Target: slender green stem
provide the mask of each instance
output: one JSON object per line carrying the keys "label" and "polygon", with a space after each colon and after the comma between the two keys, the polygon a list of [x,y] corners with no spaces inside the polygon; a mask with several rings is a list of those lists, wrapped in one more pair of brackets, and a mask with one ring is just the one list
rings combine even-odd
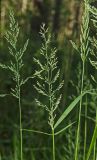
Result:
{"label": "slender green stem", "polygon": [[[23,160],[23,146],[22,148],[23,144],[23,140],[22,129],[22,116],[21,105],[21,101],[20,96],[19,97],[19,106],[20,120],[20,153],[21,157],[20,155],[21,159],[22,160]],[[20,95],[20,90],[19,91],[19,95]]]}
{"label": "slender green stem", "polygon": [[44,132],[36,130],[28,129],[22,129],[22,131],[31,132],[35,133],[42,134],[49,136],[51,136],[53,135],[45,132]]}
{"label": "slender green stem", "polygon": [[[75,160],[78,160],[78,153],[79,147],[80,133],[80,129],[81,123],[80,125],[81,121],[81,117],[82,103],[82,99],[81,97],[80,104],[79,113],[78,118],[78,122],[77,133],[76,142],[75,155]],[[84,75],[85,69],[84,71],[85,67],[85,63],[83,60],[82,67],[82,74],[81,87],[81,95],[83,91]]]}
{"label": "slender green stem", "polygon": [[93,160],[97,159],[96,158],[96,151],[95,153],[96,149],[96,141],[94,145],[93,156]]}
{"label": "slender green stem", "polygon": [[[96,139],[95,146],[95,157],[97,160],[97,141]],[[95,127],[97,124],[97,106],[96,109],[96,122]]]}
{"label": "slender green stem", "polygon": [[[97,139],[97,124],[96,124],[94,129],[92,138],[89,148],[86,160],[89,160],[91,154],[94,147],[95,142]],[[96,156],[97,157],[97,153]],[[96,159],[95,160],[97,159],[96,157]]]}
{"label": "slender green stem", "polygon": [[[84,153],[83,160],[87,159],[86,158],[86,149],[87,137],[87,119],[85,118],[85,131],[84,135],[85,133],[84,138]],[[87,116],[87,94],[86,97],[86,101],[85,112],[85,116],[86,118]]]}
{"label": "slender green stem", "polygon": [[16,58],[17,66],[17,79],[18,93],[18,99],[19,111],[19,115],[20,121],[19,119],[20,122],[19,123],[20,127],[19,125],[20,129],[20,159],[23,160],[23,141],[22,128],[22,117],[21,104],[21,96],[20,83],[20,79],[19,75],[20,77],[19,70],[19,63],[17,59]]}
{"label": "slender green stem", "polygon": [[[93,156],[93,160],[95,160],[97,155],[97,139],[94,145],[94,151]],[[97,123],[97,106],[96,108],[96,122],[95,127]]]}
{"label": "slender green stem", "polygon": [[[95,147],[95,159],[97,160],[97,140],[96,138]],[[95,127],[97,124],[97,105],[96,108],[96,120]],[[96,103],[97,101],[97,96],[96,98]]]}
{"label": "slender green stem", "polygon": [[[95,159],[97,160],[97,140],[96,138],[95,149]],[[96,122],[95,127],[97,124],[97,105],[96,108]],[[96,97],[96,101],[97,103],[97,99]]]}
{"label": "slender green stem", "polygon": [[52,135],[53,147],[53,160],[55,160],[55,137],[54,132],[54,128],[52,128]]}

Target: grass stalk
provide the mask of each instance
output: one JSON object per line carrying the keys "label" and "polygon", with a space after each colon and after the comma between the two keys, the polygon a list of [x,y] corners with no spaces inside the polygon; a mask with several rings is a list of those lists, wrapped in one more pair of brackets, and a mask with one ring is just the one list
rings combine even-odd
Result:
{"label": "grass stalk", "polygon": [[[90,50],[89,45],[89,11],[87,6],[88,6],[89,1],[87,0],[85,0],[84,3],[84,13],[82,19],[81,31],[80,40],[80,50],[76,49],[80,52],[78,53],[81,53],[82,65],[82,71],[81,86],[81,94],[82,94],[84,87],[84,81],[85,69],[85,65],[86,59],[88,55]],[[81,120],[82,104],[82,99],[81,97],[80,103],[78,116],[78,120],[77,133],[76,141],[75,156],[75,160],[78,160],[78,153],[80,145],[80,134]],[[85,125],[85,140],[86,142],[86,123]],[[84,150],[87,150],[85,149],[86,147],[86,143],[85,141],[84,144]],[[75,48],[77,48],[76,45]]]}
{"label": "grass stalk", "polygon": [[[94,62],[91,58],[90,61],[91,65],[95,68],[96,71],[97,69],[97,57],[96,52],[97,54],[96,50],[97,52],[97,36],[91,38],[91,43],[95,49],[93,51],[93,48],[91,53],[95,58],[94,57],[95,60]],[[90,5],[89,6],[89,10],[92,16],[91,21],[92,19],[95,29],[97,29],[97,8]],[[93,149],[93,160],[97,159],[97,138],[96,138]],[[95,110],[96,116],[95,120],[96,124],[95,122],[95,129],[97,126],[97,105],[95,105]],[[96,85],[97,87],[97,81],[93,75],[92,76],[92,77],[94,81],[94,82]],[[95,101],[97,104],[97,96],[94,98],[96,98]],[[91,149],[91,144],[90,147]],[[97,35],[97,32],[96,33]],[[92,138],[93,140],[93,137]]]}
{"label": "grass stalk", "polygon": [[[80,137],[80,130],[81,122],[81,118],[82,104],[82,97],[80,101],[80,106],[79,111],[78,120],[77,133],[76,142],[75,155],[75,160],[78,160],[78,153],[79,147],[80,141],[79,143]],[[83,91],[83,89],[84,78],[85,68],[85,63],[83,59],[82,68],[82,74],[81,87],[81,95]]]}
{"label": "grass stalk", "polygon": [[53,147],[53,151],[52,149],[53,153],[53,160],[55,160],[55,139],[54,128],[52,128],[52,135]]}
{"label": "grass stalk", "polygon": [[[96,139],[95,146],[95,159],[97,159],[97,141]],[[96,109],[96,122],[95,127],[97,124],[97,106]]]}
{"label": "grass stalk", "polygon": [[[94,146],[93,159],[94,160],[96,159],[97,155],[97,141],[96,139]],[[97,106],[96,109],[96,122],[95,127],[97,124]]]}
{"label": "grass stalk", "polygon": [[84,153],[83,160],[87,159],[86,158],[86,150],[87,138],[87,117],[86,119],[87,115],[87,94],[86,96],[86,100],[85,113],[85,128],[84,132],[85,130],[84,135]]}
{"label": "grass stalk", "polygon": [[22,115],[21,102],[21,91],[20,78],[19,79],[20,72],[18,59],[16,59],[17,67],[17,86],[18,90],[17,88],[18,92],[18,99],[19,113],[19,120],[20,134],[20,159],[23,160],[23,141],[22,128]]}
{"label": "grass stalk", "polygon": [[[97,141],[96,139],[95,146],[95,157],[97,160]],[[96,122],[95,127],[97,124],[97,106],[96,109]]]}
{"label": "grass stalk", "polygon": [[[22,128],[22,117],[21,104],[21,98],[19,96],[19,111],[20,115],[19,113],[20,117],[20,153],[21,157],[20,155],[21,159],[22,160],[23,160],[23,141]],[[20,96],[20,92],[19,90],[19,94]]]}

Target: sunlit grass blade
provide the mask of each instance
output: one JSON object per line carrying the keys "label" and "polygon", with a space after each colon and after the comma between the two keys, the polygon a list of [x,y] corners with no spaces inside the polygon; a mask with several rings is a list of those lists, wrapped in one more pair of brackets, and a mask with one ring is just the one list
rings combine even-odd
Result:
{"label": "sunlit grass blade", "polygon": [[41,131],[29,129],[22,129],[22,131],[31,132],[41,134],[48,135],[48,136],[52,135],[52,134]]}
{"label": "sunlit grass blade", "polygon": [[81,99],[87,92],[84,92],[84,93],[77,97],[69,106],[68,108],[67,106],[67,108],[63,113],[56,123],[55,122],[54,129],[59,126],[59,125],[68,115],[74,108]]}
{"label": "sunlit grass blade", "polygon": [[77,122],[74,122],[70,124],[65,127],[59,131],[55,133],[55,135],[59,135],[61,133],[65,131],[74,124]]}
{"label": "sunlit grass blade", "polygon": [[89,158],[93,149],[95,142],[97,139],[97,124],[96,124],[92,138],[90,146],[88,151],[86,160],[89,160]]}

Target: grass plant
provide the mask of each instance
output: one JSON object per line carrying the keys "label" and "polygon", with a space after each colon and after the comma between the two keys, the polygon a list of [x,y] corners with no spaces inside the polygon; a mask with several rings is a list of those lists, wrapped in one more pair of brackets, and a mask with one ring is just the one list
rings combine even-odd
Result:
{"label": "grass plant", "polygon": [[[78,48],[76,44],[73,41],[72,43],[73,47],[79,52],[77,53],[80,53],[82,64],[81,85],[81,89],[80,93],[81,91],[81,95],[84,89],[84,82],[85,72],[86,60],[90,50],[89,45],[89,11],[87,6],[88,4],[88,0],[85,0],[84,3],[84,13],[82,17],[81,33],[80,36],[80,48]],[[81,97],[80,104],[78,118],[78,123],[77,130],[76,141],[75,156],[75,160],[78,160],[79,148],[80,144],[79,140],[80,141],[81,121],[82,106],[83,102]],[[86,137],[87,139],[86,135],[87,135],[86,131],[87,133],[86,128],[86,123],[87,123],[85,120],[85,133],[84,148],[84,158],[85,160],[86,146]],[[85,110],[85,116],[87,113],[87,106]]]}
{"label": "grass plant", "polygon": [[[64,145],[64,151],[65,155],[60,155],[60,160],[91,160],[91,156],[95,160],[97,159],[97,87],[93,89],[93,87],[87,90],[87,86],[90,81],[86,79],[87,75],[86,74],[86,63],[88,59],[91,65],[97,73],[97,41],[96,36],[90,37],[90,20],[93,22],[95,28],[97,31],[97,9],[91,6],[88,0],[84,0],[84,10],[82,18],[81,30],[80,39],[80,46],[78,47],[75,43],[71,41],[72,45],[77,51],[80,55],[81,66],[80,68],[81,72],[78,75],[78,86],[75,86],[75,90],[77,90],[78,97],[74,96],[74,100],[66,107],[64,105],[64,110],[60,117],[58,116],[57,112],[60,105],[62,94],[60,94],[63,86],[64,82],[59,83],[60,75],[60,69],[58,69],[58,59],[56,55],[57,51],[56,47],[51,47],[53,46],[52,41],[52,37],[49,28],[43,23],[40,29],[40,34],[42,41],[42,45],[39,52],[40,54],[38,58],[36,54],[36,57],[34,58],[34,62],[36,66],[35,72],[33,76],[23,79],[22,76],[24,63],[23,62],[23,57],[28,45],[28,39],[25,43],[22,48],[18,48],[20,30],[19,26],[14,17],[13,11],[11,11],[9,16],[10,20],[9,28],[5,35],[5,37],[10,47],[8,47],[10,60],[7,64],[0,63],[0,67],[6,70],[11,73],[12,82],[15,87],[11,88],[10,94],[0,94],[0,98],[11,95],[17,99],[19,110],[19,131],[20,139],[19,143],[17,139],[18,138],[14,137],[14,153],[12,156],[11,154],[12,160],[22,160],[27,159],[23,155],[23,132],[27,132],[25,133],[31,132],[48,136],[52,139],[52,152],[51,150],[53,160],[57,160],[58,159],[56,155],[58,155],[56,152],[60,146],[58,144],[56,147],[55,139],[59,135],[65,134],[67,141],[62,146]],[[22,118],[21,91],[21,87],[31,78],[35,78],[35,82],[34,87],[37,92],[38,96],[35,100],[37,106],[43,108],[48,116],[47,121],[50,129],[50,133],[43,131],[38,130],[30,129],[23,128]],[[95,96],[94,100],[95,108],[95,117],[94,119],[87,114],[88,110],[89,102],[88,94],[90,96]],[[88,136],[87,132],[89,123],[88,124],[88,120],[91,120],[91,124],[95,123],[94,129],[91,140],[90,144],[88,146]],[[73,109],[77,110],[76,114],[77,120],[72,122],[71,117],[68,124],[66,118],[72,113]],[[82,115],[85,119],[84,124],[84,136],[81,135]],[[97,81],[96,76],[92,75],[91,76],[94,86],[97,86]],[[32,160],[36,160],[35,155],[32,148],[31,156],[29,156]],[[84,137],[84,142],[82,147],[80,141]],[[86,98],[85,105],[83,99],[84,95]],[[83,106],[85,106],[84,113],[82,113]],[[61,128],[61,123],[63,123],[65,127]],[[77,131],[75,129],[76,127],[73,125],[77,123]],[[3,159],[1,154],[0,156],[0,160]],[[46,159],[50,159],[45,154]],[[90,59],[88,57],[90,53]],[[78,105],[79,108],[75,107]],[[92,18],[90,18],[90,14]]]}
{"label": "grass plant", "polygon": [[[36,101],[37,105],[43,108],[47,111],[49,115],[48,120],[48,124],[49,124],[51,128],[52,142],[52,146],[53,160],[55,160],[55,135],[56,135],[63,132],[66,128],[66,127],[56,133],[55,134],[55,130],[59,125],[70,113],[76,105],[82,98],[87,92],[81,93],[81,95],[76,98],[67,108],[57,121],[55,124],[55,116],[56,118],[55,112],[58,107],[58,106],[60,103],[61,98],[62,94],[61,96],[60,94],[58,98],[58,90],[59,92],[63,85],[63,80],[55,89],[54,87],[56,83],[58,80],[60,72],[57,68],[57,65],[56,50],[57,52],[56,48],[51,49],[50,46],[51,40],[51,36],[49,32],[48,28],[45,28],[45,24],[44,23],[41,27],[40,33],[43,40],[42,47],[40,51],[40,55],[41,54],[43,58],[42,59],[44,63],[44,64],[38,59],[34,58],[34,60],[39,67],[39,70],[36,70],[34,76],[38,78],[40,80],[38,80],[36,85],[34,85],[34,87],[37,91],[38,93],[47,98],[47,104],[43,104],[40,100],[36,99]],[[68,126],[70,126],[74,123],[70,123],[70,125]],[[56,74],[55,72],[56,70]]]}
{"label": "grass plant", "polygon": [[[40,55],[41,54],[43,58],[44,64],[39,60],[35,58],[34,57],[34,62],[36,62],[38,64],[39,68],[40,69],[36,71],[34,75],[34,76],[38,75],[37,76],[39,80],[35,86],[34,84],[34,86],[38,93],[46,97],[47,99],[47,104],[44,104],[40,101],[36,99],[36,101],[37,105],[42,107],[47,111],[49,115],[48,120],[48,124],[49,124],[51,128],[52,134],[53,155],[53,160],[55,160],[55,130],[54,132],[55,116],[56,118],[55,112],[59,105],[61,98],[62,95],[59,95],[57,99],[57,92],[62,88],[63,84],[63,82],[61,82],[55,89],[54,86],[56,85],[54,85],[57,81],[59,77],[60,71],[61,70],[57,70],[57,64],[58,62],[56,56],[56,48],[50,48],[51,38],[50,31],[49,33],[48,28],[45,27],[45,25],[44,23],[41,27],[40,34],[43,40],[42,47],[40,51]],[[56,72],[54,76],[54,74],[55,70]]]}
{"label": "grass plant", "polygon": [[[93,159],[93,160],[97,159],[97,106],[95,106],[95,114],[96,112],[95,116],[96,114],[95,119],[95,123],[96,121],[94,131],[90,146],[87,157],[88,160],[89,158],[91,153],[94,146]],[[93,47],[91,50],[92,59],[94,57],[95,60],[92,60],[90,57],[90,62],[91,64],[95,69],[97,72],[97,41],[96,37],[97,37],[97,33],[96,31],[96,36],[94,36],[90,38],[91,43]],[[97,29],[97,8],[94,7],[90,5],[88,5],[88,8],[91,14],[92,14],[92,18],[91,19],[93,23],[95,28]],[[97,81],[93,75],[91,75],[92,79],[96,85],[97,87]],[[95,97],[95,101],[97,104],[97,94]]]}
{"label": "grass plant", "polygon": [[[21,72],[24,65],[23,62],[23,56],[27,48],[28,44],[28,40],[27,40],[22,48],[18,49],[17,46],[18,41],[19,31],[20,30],[18,24],[15,19],[14,16],[14,15],[13,11],[10,11],[10,16],[9,14],[10,21],[9,30],[6,32],[5,37],[7,41],[9,44],[8,51],[9,49],[10,60],[9,64],[1,64],[0,62],[0,67],[7,70],[11,72],[12,79],[15,84],[15,87],[13,88],[11,88],[11,95],[16,98],[18,102],[19,112],[19,116],[20,120],[19,124],[20,132],[20,154],[21,160],[23,160],[23,144],[22,127],[22,116],[21,99],[21,89],[22,85],[24,85],[28,79],[28,76],[27,79],[23,80],[21,76]],[[1,97],[3,97],[7,95],[8,94],[1,94]]]}

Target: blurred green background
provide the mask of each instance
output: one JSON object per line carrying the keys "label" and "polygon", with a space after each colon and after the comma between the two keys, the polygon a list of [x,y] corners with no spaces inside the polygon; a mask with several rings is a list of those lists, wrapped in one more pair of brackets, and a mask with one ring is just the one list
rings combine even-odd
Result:
{"label": "blurred green background", "polygon": [[[20,28],[20,32],[19,47],[21,47],[28,38],[29,40],[29,44],[26,52],[24,58],[24,64],[25,62],[23,77],[29,76],[33,75],[36,66],[33,61],[33,57],[40,58],[39,50],[41,46],[41,39],[39,34],[40,26],[43,22],[50,28],[52,35],[52,47],[56,46],[58,50],[57,52],[58,62],[58,67],[61,69],[60,80],[64,79],[64,85],[61,91],[63,95],[59,109],[57,114],[58,118],[63,111],[73,98],[79,94],[76,88],[80,83],[81,60],[80,57],[73,48],[69,40],[74,40],[79,45],[80,26],[81,22],[81,18],[83,11],[82,0],[20,0],[0,0],[1,7],[0,8],[1,15],[0,32],[1,32],[0,37],[1,41],[0,46],[0,62],[4,63],[8,63],[9,58],[8,49],[8,45],[4,37],[5,32],[8,28],[9,20],[9,10],[12,9],[14,10],[16,19],[18,21]],[[18,145],[16,138],[19,140],[18,135],[19,113],[16,100],[12,96],[1,99],[0,97],[0,149],[1,155],[9,157],[14,151],[14,145]],[[32,129],[41,130],[46,132],[50,131],[47,122],[48,117],[44,110],[36,106],[34,98],[39,97],[33,86],[36,80],[30,80],[22,89],[22,115],[23,127]],[[24,151],[27,156],[29,152],[29,157],[31,157],[31,154],[35,155],[36,159],[50,159],[51,151],[50,144],[51,146],[51,139],[45,136],[32,133],[24,133],[23,135]],[[0,69],[0,93],[10,93],[10,89],[12,88],[13,84],[11,77],[9,73]],[[64,157],[65,150],[64,145],[67,141],[66,135],[61,135],[56,138],[56,143],[58,147],[57,153],[59,158]],[[89,78],[92,72],[97,75],[91,66],[87,62],[88,68],[87,74]],[[74,120],[76,117],[75,111],[73,111],[72,115],[65,121],[65,125],[70,121]],[[95,34],[95,30],[92,28],[92,34]],[[97,7],[97,2],[92,4]],[[75,86],[74,87],[71,81],[72,80]],[[46,154],[44,153],[46,149]],[[80,90],[80,86],[78,89]],[[90,87],[90,81],[89,84]]]}

